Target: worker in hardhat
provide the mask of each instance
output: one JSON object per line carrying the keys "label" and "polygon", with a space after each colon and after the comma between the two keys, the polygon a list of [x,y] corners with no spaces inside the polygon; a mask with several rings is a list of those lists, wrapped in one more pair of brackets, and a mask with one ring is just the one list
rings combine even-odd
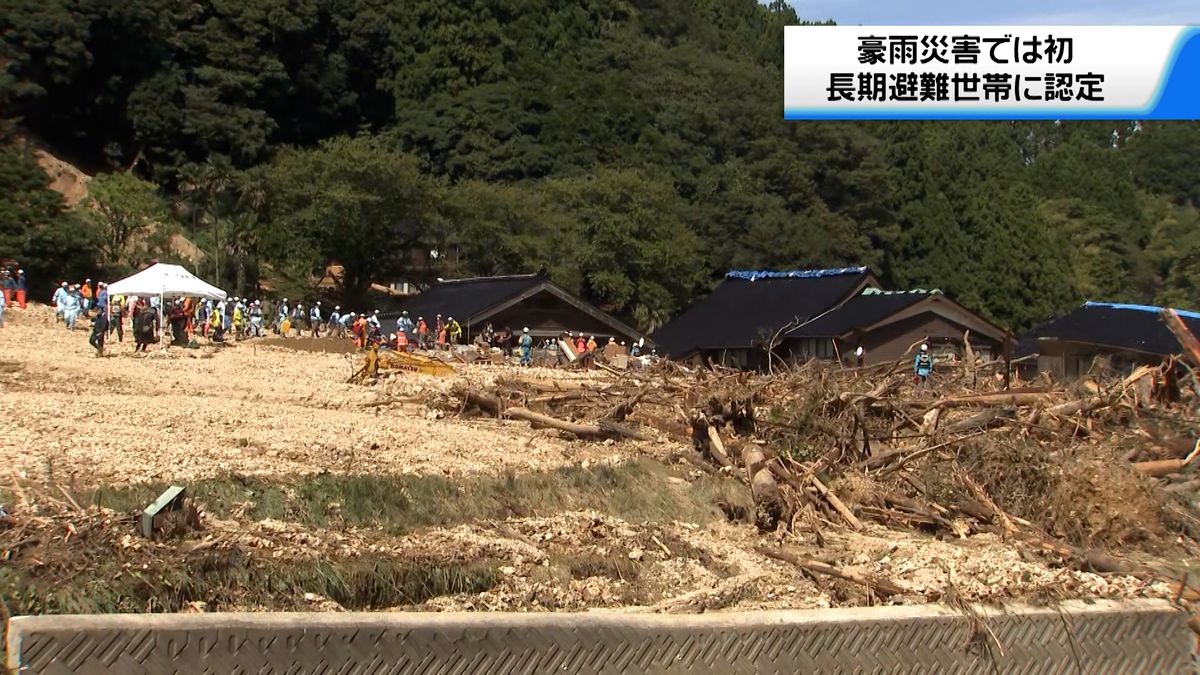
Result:
{"label": "worker in hardhat", "polygon": [[406,333],[406,337],[411,337],[414,332],[414,325],[407,310],[404,310],[396,322],[397,331]]}
{"label": "worker in hardhat", "polygon": [[365,314],[360,313],[351,328],[355,344],[358,349],[364,349],[367,343],[368,323]]}
{"label": "worker in hardhat", "polygon": [[446,330],[447,332],[447,339],[449,344],[458,344],[462,334],[462,327],[452,316],[447,318]]}
{"label": "worker in hardhat", "polygon": [[335,305],[330,314],[327,324],[329,334],[337,336],[341,334],[340,328],[341,326],[341,322],[340,305]]}
{"label": "worker in hardhat", "polygon": [[928,345],[923,343],[914,361],[914,373],[918,386],[922,386],[926,385],[933,368],[933,362]]}
{"label": "worker in hardhat", "polygon": [[310,309],[309,314],[309,323],[313,338],[319,338],[320,336],[319,330],[323,322],[323,318],[321,312],[321,302],[317,301]]}
{"label": "worker in hardhat", "polygon": [[255,300],[251,304],[248,310],[249,318],[249,335],[253,337],[263,337],[264,333],[263,326],[263,309],[259,300]]}
{"label": "worker in hardhat", "polygon": [[63,302],[69,291],[69,286],[67,282],[63,281],[58,289],[56,289],[52,297],[51,303],[55,308],[55,315],[56,321],[63,318]]}
{"label": "worker in hardhat", "polygon": [[429,349],[429,329],[422,315],[417,318],[416,329],[417,346],[422,349]]}
{"label": "worker in hardhat", "polygon": [[76,286],[70,285],[60,302],[60,306],[62,309],[63,319],[68,329],[73,330],[80,314],[83,300]]}
{"label": "worker in hardhat", "polygon": [[525,366],[531,365],[532,361],[532,355],[533,339],[530,333],[530,329],[525,327],[519,342],[520,352],[520,365]]}
{"label": "worker in hardhat", "polygon": [[861,367],[864,365],[865,351],[863,347],[860,345],[855,349],[856,366]]}

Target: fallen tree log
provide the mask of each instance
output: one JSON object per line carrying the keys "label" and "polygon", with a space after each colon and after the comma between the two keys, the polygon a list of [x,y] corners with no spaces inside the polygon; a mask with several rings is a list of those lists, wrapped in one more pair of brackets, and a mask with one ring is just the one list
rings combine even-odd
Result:
{"label": "fallen tree log", "polygon": [[981,394],[941,399],[933,403],[930,409],[940,409],[962,407],[1007,405],[1014,406],[1031,405],[1044,402],[1054,394],[1044,391],[1011,391],[1001,393]]}
{"label": "fallen tree log", "polygon": [[991,512],[1006,534],[1011,534],[1017,532],[1017,528],[1007,514],[1001,509],[996,504],[986,492],[967,472],[962,466],[956,464],[955,468],[957,476],[973,495],[976,501]]}
{"label": "fallen tree log", "polygon": [[864,575],[808,558],[793,554],[783,550],[758,547],[756,551],[767,557],[789,563],[808,572],[830,576],[862,585],[883,598],[910,593],[909,589],[889,580]]}
{"label": "fallen tree log", "polygon": [[635,440],[649,440],[646,436],[635,431],[610,424],[604,424],[594,425],[569,422],[538,413],[519,407],[505,409],[502,416],[514,419],[518,419],[530,422],[535,428],[542,427],[557,429],[571,433],[580,438],[623,438]]}
{"label": "fallen tree log", "polygon": [[864,527],[861,522],[845,504],[814,474],[809,477],[812,485],[830,504],[846,522],[849,525],[855,530],[860,530]]}
{"label": "fallen tree log", "polygon": [[765,454],[761,447],[753,443],[746,443],[742,449],[742,459],[755,507],[755,523],[759,530],[765,532],[774,531],[780,523],[786,522],[787,504],[772,474]]}
{"label": "fallen tree log", "polygon": [[609,423],[593,424],[581,424],[558,419],[520,407],[512,407],[504,408],[501,400],[497,397],[480,393],[471,389],[459,388],[454,393],[463,398],[467,405],[473,405],[492,415],[530,422],[534,428],[543,427],[557,429],[571,433],[580,438],[624,438],[636,440],[648,440],[647,436],[636,431]]}
{"label": "fallen tree log", "polygon": [[1168,328],[1174,334],[1181,344],[1185,358],[1190,361],[1193,367],[1200,367],[1200,342],[1183,321],[1175,310],[1170,308],[1164,308],[1162,312],[1162,317]]}
{"label": "fallen tree log", "polygon": [[1194,449],[1185,457],[1181,459],[1167,459],[1132,463],[1134,468],[1145,475],[1155,477],[1168,475],[1183,472],[1200,454],[1200,440],[1198,440]]}
{"label": "fallen tree log", "polygon": [[607,419],[622,421],[632,412],[634,408],[645,396],[649,394],[651,389],[650,385],[646,385],[633,395],[627,399],[619,403],[604,416]]}
{"label": "fallen tree log", "polygon": [[542,380],[523,377],[512,377],[497,381],[497,384],[502,386],[508,384],[545,393],[576,391],[598,391],[602,388],[588,383],[569,380]]}
{"label": "fallen tree log", "polygon": [[1163,489],[1174,494],[1186,494],[1192,492],[1200,491],[1200,479],[1193,479],[1177,483],[1165,485]]}
{"label": "fallen tree log", "polygon": [[692,443],[696,450],[722,468],[731,470],[735,468],[726,451],[715,426],[712,425],[704,415],[698,413],[690,418]]}
{"label": "fallen tree log", "polygon": [[1016,412],[1007,408],[989,408],[969,418],[947,425],[943,429],[946,433],[954,434],[990,428],[1001,425],[1008,421],[1016,418]]}
{"label": "fallen tree log", "polygon": [[1060,404],[1047,408],[1046,412],[1052,415],[1067,417],[1086,412],[1105,406],[1108,402],[1099,396],[1094,396],[1087,398]]}

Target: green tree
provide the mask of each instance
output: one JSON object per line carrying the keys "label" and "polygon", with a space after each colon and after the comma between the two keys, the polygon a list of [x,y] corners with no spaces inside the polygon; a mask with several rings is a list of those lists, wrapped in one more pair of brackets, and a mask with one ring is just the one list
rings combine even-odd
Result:
{"label": "green tree", "polygon": [[441,217],[436,207],[443,186],[420,172],[416,159],[395,152],[373,138],[339,138],[325,141],[313,150],[285,150],[267,170],[265,182],[270,216],[261,231],[262,250],[276,267],[296,279],[322,272],[326,264],[336,262],[344,267],[341,292],[348,299],[361,300],[371,282],[401,276],[408,267],[412,250],[425,242]]}
{"label": "green tree", "polygon": [[150,230],[166,219],[167,209],[154,184],[140,179],[127,172],[116,172],[96,176],[88,186],[89,199],[79,207],[81,218],[94,228],[102,263],[106,269],[115,272],[126,272],[132,269],[130,255],[136,244],[144,244]]}
{"label": "green tree", "polygon": [[545,270],[554,281],[569,289],[578,290],[583,281],[578,264],[581,254],[581,238],[572,216],[560,206],[549,202],[541,186],[530,184],[513,185],[466,181],[451,188],[440,208],[445,215],[446,241],[438,244],[443,247],[451,237],[460,247],[469,274],[481,276],[528,273]]}
{"label": "green tree", "polygon": [[61,195],[49,189],[49,179],[43,170],[34,162],[25,158],[10,146],[0,144],[0,224],[0,258],[13,259],[19,262],[30,281],[31,298],[47,297],[50,290],[60,279],[81,279],[96,272],[93,242],[88,230],[80,226],[73,214],[65,209]]}
{"label": "green tree", "polygon": [[546,186],[550,201],[568,211],[581,227],[583,245],[578,262],[586,295],[608,310],[628,315],[643,329],[650,330],[662,324],[688,302],[704,278],[700,254],[700,241],[688,228],[689,208],[669,184],[632,171],[603,171],[591,178],[555,180]]}

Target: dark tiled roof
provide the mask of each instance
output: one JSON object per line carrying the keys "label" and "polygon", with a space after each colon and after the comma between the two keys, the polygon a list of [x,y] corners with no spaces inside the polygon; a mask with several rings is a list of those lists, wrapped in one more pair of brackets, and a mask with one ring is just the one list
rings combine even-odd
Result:
{"label": "dark tiled roof", "polygon": [[[521,294],[543,283],[544,279],[537,275],[520,275],[443,281],[402,303],[401,310],[407,310],[414,321],[420,315],[432,323],[438,312],[447,318],[452,317],[461,323],[473,320],[484,312]],[[399,312],[393,312],[383,318],[395,318],[399,316]]]}
{"label": "dark tiled roof", "polygon": [[788,338],[821,337],[839,337],[859,328],[865,328],[930,297],[929,293],[912,292],[902,293],[860,294],[839,307],[787,333]]}
{"label": "dark tiled roof", "polygon": [[[1162,355],[1175,354],[1181,352],[1181,346],[1159,315],[1161,308],[1152,306],[1089,302],[1075,310],[1035,328],[1023,335],[1016,351],[1018,357],[1037,353],[1038,338],[1094,344],[1100,347]],[[1180,316],[1192,332],[1200,336],[1200,313],[1179,311]]]}
{"label": "dark tiled roof", "polygon": [[792,321],[804,322],[842,302],[871,277],[869,269],[861,267],[833,270],[816,270],[800,272],[730,272],[722,283],[705,299],[695,303],[676,319],[656,331],[652,337],[662,354],[678,357],[685,356],[699,349],[750,348]]}

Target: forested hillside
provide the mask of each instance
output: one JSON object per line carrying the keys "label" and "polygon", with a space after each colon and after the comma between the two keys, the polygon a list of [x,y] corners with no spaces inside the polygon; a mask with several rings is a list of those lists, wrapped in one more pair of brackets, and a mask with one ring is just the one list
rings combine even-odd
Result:
{"label": "forested hillside", "polygon": [[[358,299],[372,279],[422,282],[437,277],[547,270],[560,283],[650,329],[708,290],[729,267],[780,268],[868,264],[890,285],[937,287],[1017,330],[1085,298],[1160,302],[1194,309],[1200,300],[1200,123],[796,123],[782,120],[782,27],[802,21],[786,4],[739,0],[512,0],[463,2],[366,0],[8,0],[0,19],[0,91],[6,146],[0,161],[0,255],[17,257],[43,285],[66,273],[120,273],[156,253],[145,222],[165,223],[193,239],[206,254],[200,273],[244,295],[262,274],[281,289],[299,288],[333,259],[346,265],[344,299]],[[32,137],[89,171],[98,172],[89,206],[69,213],[50,198],[17,138]],[[411,249],[450,250],[459,247],[458,263],[415,267]]]}

